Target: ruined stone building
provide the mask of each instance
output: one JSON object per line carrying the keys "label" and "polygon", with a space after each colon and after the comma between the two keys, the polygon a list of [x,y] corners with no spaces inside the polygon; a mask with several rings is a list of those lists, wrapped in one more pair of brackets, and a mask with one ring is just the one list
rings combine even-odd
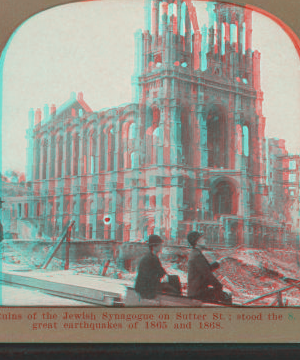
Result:
{"label": "ruined stone building", "polygon": [[282,182],[284,194],[284,200],[283,204],[284,212],[284,218],[286,225],[289,229],[294,231],[297,230],[298,232],[300,225],[300,215],[299,211],[300,197],[299,191],[300,181],[300,156],[298,155],[286,154],[277,160],[282,163]]}
{"label": "ruined stone building", "polygon": [[76,221],[73,238],[125,242],[145,239],[151,233],[160,234],[168,244],[186,244],[186,234],[192,230],[203,230],[210,243],[229,246],[244,242],[250,246],[261,242],[267,227],[275,232],[282,227],[279,221],[268,219],[268,194],[266,186],[266,170],[263,145],[265,121],[262,110],[263,96],[260,81],[260,52],[252,50],[252,14],[250,10],[224,3],[208,3],[209,27],[199,28],[195,6],[191,1],[166,1],[152,0],[145,3],[146,19],[145,30],[136,32],[136,61],[133,81],[136,103],[103,111],[93,112],[85,102],[80,92],[60,108],[45,109],[43,120],[40,109],[30,113],[30,125],[27,132],[28,146],[27,178],[31,183],[31,194],[22,202],[28,204],[27,216],[36,219],[41,233],[51,235],[58,233],[70,218]]}

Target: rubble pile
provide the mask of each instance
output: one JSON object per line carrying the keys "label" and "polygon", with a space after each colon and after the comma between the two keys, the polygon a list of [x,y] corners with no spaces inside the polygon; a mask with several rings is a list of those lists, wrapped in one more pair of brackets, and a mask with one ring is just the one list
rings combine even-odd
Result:
{"label": "rubble pile", "polygon": [[[288,285],[284,278],[299,279],[300,275],[296,261],[283,261],[281,256],[277,257],[277,252],[263,250],[245,249],[240,249],[232,254],[222,263],[220,268],[214,273],[223,284],[227,288],[232,292],[234,303],[243,303],[256,297],[282,288]],[[288,305],[300,305],[300,290],[296,289],[292,289],[283,293],[283,298],[288,301]],[[276,297],[276,294],[256,302],[255,305],[266,305],[272,303]],[[295,253],[292,259],[296,259]],[[292,256],[288,259],[291,260]]]}
{"label": "rubble pile", "polygon": [[[266,250],[252,249],[240,247],[235,249],[216,249],[212,251],[202,251],[210,263],[225,257],[220,266],[214,273],[226,290],[232,292],[233,302],[237,304],[242,304],[259,296],[282,288],[288,285],[286,278],[300,280],[300,271],[295,250],[274,249]],[[121,279],[131,284],[136,280],[138,264],[146,249],[142,245],[135,251],[134,246],[126,244],[121,248],[116,258],[109,261],[98,256],[81,258],[75,262],[70,261],[69,268],[74,274],[81,274],[99,276],[104,275],[109,278],[116,279]],[[2,246],[2,256],[3,262],[12,266],[26,267],[33,270],[38,268],[46,257],[49,250],[49,246],[34,247],[34,245],[19,249],[12,243],[4,240]],[[162,264],[168,274],[177,275],[180,279],[183,295],[187,295],[187,267],[189,250],[185,248],[172,251],[165,248],[160,256]],[[300,289],[293,288],[283,292],[283,302],[291,306],[300,306]],[[54,257],[47,268],[48,271],[63,270],[65,261]],[[270,305],[276,298],[276,294],[256,302],[252,305]]]}

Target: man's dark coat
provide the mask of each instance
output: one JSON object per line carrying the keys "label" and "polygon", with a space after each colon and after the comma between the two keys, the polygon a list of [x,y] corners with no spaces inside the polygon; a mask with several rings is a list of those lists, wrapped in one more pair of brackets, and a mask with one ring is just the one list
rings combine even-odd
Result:
{"label": "man's dark coat", "polygon": [[216,270],[220,265],[216,262],[210,265],[205,257],[199,249],[194,248],[191,252],[189,257],[188,264],[188,296],[192,298],[196,298],[201,299],[207,290],[210,285],[214,287],[216,291],[220,291],[222,288],[221,284],[215,277],[212,273],[212,271]]}
{"label": "man's dark coat", "polygon": [[140,293],[142,298],[153,299],[156,297],[158,291],[159,291],[161,277],[162,279],[166,273],[161,264],[157,256],[153,254],[149,251],[141,260],[139,265],[137,278],[136,279],[135,288],[136,292]]}

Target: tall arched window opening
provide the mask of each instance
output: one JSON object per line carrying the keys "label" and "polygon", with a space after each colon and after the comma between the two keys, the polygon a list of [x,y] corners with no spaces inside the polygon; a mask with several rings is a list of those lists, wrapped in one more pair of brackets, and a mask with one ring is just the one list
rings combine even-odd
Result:
{"label": "tall arched window opening", "polygon": [[28,218],[28,203],[25,203],[24,206],[24,218]]}
{"label": "tall arched window opening", "polygon": [[236,24],[230,24],[230,44],[236,43],[237,41],[237,28]]}
{"label": "tall arched window opening", "polygon": [[35,145],[35,179],[37,179],[37,181],[40,177],[40,150],[41,140],[39,139],[37,139]]}
{"label": "tall arched window opening", "polygon": [[111,126],[108,130],[108,135],[107,133],[108,139],[108,144],[107,163],[107,170],[109,171],[113,171],[114,169],[114,162],[115,144],[115,139],[114,128],[112,127]]}
{"label": "tall arched window opening", "polygon": [[73,174],[74,176],[78,175],[78,169],[79,151],[79,135],[80,134],[76,133],[75,134],[73,137],[73,149],[72,153],[73,157]]}
{"label": "tall arched window opening", "polygon": [[90,165],[89,163],[90,173],[93,174],[94,174],[96,169],[95,168],[96,153],[97,143],[97,137],[95,133],[96,132],[93,132],[90,137]]}
{"label": "tall arched window opening", "polygon": [[183,108],[181,112],[181,134],[182,156],[182,162],[186,164],[192,164],[192,135],[190,114],[187,108]]}
{"label": "tall arched window opening", "polygon": [[82,163],[83,170],[83,174],[87,174],[88,170],[88,139],[89,141],[88,137],[87,130],[85,130],[83,136],[82,149],[83,165]]}
{"label": "tall arched window opening", "polygon": [[128,134],[128,128],[129,124],[126,122],[124,122],[121,127],[121,131],[119,133],[119,147],[120,149],[119,154],[119,158],[118,165],[119,169],[127,168],[128,156],[127,152]]}
{"label": "tall arched window opening", "polygon": [[225,23],[222,23],[221,32],[221,55],[224,55],[225,53]]}
{"label": "tall arched window opening", "polygon": [[177,5],[174,1],[174,3],[169,4],[168,9],[168,26],[171,23],[173,26],[173,33],[176,34],[177,34],[177,21],[175,21],[175,18],[177,18]]}
{"label": "tall arched window opening", "polygon": [[238,124],[236,125],[237,141],[237,151],[239,155],[242,155],[242,142],[243,144],[242,135],[242,128],[240,124]]}
{"label": "tall arched window opening", "polygon": [[72,150],[72,136],[70,132],[67,133],[66,146],[66,174],[67,176],[71,175],[71,168]]}
{"label": "tall arched window opening", "polygon": [[136,124],[134,123],[132,123],[129,128],[129,130],[128,139],[131,140],[135,139],[137,134],[136,128]]}
{"label": "tall arched window opening", "polygon": [[48,158],[48,142],[49,141],[45,140],[43,142],[43,152],[42,159],[43,157],[42,170],[42,179],[46,179],[47,174]]}
{"label": "tall arched window opening", "polygon": [[59,179],[62,175],[62,171],[63,155],[63,137],[61,136],[60,135],[57,144],[57,176]]}
{"label": "tall arched window opening", "polygon": [[137,167],[137,164],[135,163],[136,159],[136,153],[134,152],[132,152],[130,156],[131,158],[131,169],[133,169]]}
{"label": "tall arched window opening", "polygon": [[208,159],[208,167],[224,168],[228,168],[228,151],[229,153],[227,136],[228,130],[226,124],[226,117],[224,113],[215,105],[209,112],[207,118],[207,137]]}
{"label": "tall arched window opening", "polygon": [[157,139],[159,123],[160,123],[160,112],[158,108],[154,107],[150,112],[148,120],[146,126],[146,164],[152,164],[156,163],[157,159],[156,155],[157,153],[157,145],[158,141]]}
{"label": "tall arched window opening", "polygon": [[181,19],[180,30],[180,34],[181,36],[185,36],[186,26],[185,21],[186,23],[186,10],[187,12],[186,4],[184,1],[181,6]]}
{"label": "tall arched window opening", "polygon": [[100,168],[101,170],[105,170],[106,168],[106,155],[105,157],[107,146],[107,142],[106,135],[107,137],[106,131],[107,130],[102,127],[101,129],[100,136],[100,150],[99,148],[100,154]]}
{"label": "tall arched window opening", "polygon": [[55,171],[56,153],[56,140],[55,135],[52,135],[51,138],[51,145],[50,154],[51,158],[50,165],[50,178],[54,178],[55,176]]}
{"label": "tall arched window opening", "polygon": [[248,157],[249,155],[249,131],[248,126],[244,125],[243,128],[243,154]]}
{"label": "tall arched window opening", "polygon": [[18,203],[18,218],[21,218],[22,216],[22,204],[20,203]]}

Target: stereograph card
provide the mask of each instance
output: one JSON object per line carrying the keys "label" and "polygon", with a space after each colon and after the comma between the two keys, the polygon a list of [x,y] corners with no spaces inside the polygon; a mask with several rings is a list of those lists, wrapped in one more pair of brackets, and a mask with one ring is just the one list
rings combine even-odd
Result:
{"label": "stereograph card", "polygon": [[[300,291],[299,234],[300,214],[300,153],[299,142],[300,122],[299,29],[292,29],[285,12],[286,3],[278,0],[266,9],[257,8],[253,0],[239,3],[187,0],[111,0],[74,2],[54,1],[36,2],[34,9],[25,8],[2,40],[1,71],[2,84],[1,99],[2,140],[1,163],[1,303],[0,314],[1,342],[196,343],[275,343],[298,342]],[[23,4],[4,5],[7,14],[18,13]]]}

